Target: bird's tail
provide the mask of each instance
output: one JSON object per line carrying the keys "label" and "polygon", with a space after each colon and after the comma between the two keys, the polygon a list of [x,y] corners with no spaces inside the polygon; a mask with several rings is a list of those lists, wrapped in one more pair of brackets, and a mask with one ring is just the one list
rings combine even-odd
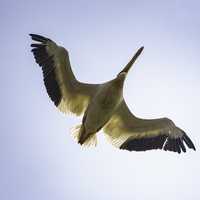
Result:
{"label": "bird's tail", "polygon": [[76,142],[84,146],[85,147],[95,147],[97,144],[97,139],[96,134],[93,134],[88,137],[82,144],[81,139],[84,134],[85,134],[84,125],[83,127],[80,123],[80,125],[78,125],[73,128],[72,127],[71,133]]}

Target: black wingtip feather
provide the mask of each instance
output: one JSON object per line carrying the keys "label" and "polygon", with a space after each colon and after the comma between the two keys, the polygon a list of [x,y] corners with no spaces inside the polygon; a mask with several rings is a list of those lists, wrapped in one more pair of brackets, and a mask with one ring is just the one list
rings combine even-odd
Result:
{"label": "black wingtip feather", "polygon": [[167,150],[176,152],[181,153],[181,149],[185,154],[186,150],[185,146],[183,142],[184,141],[187,146],[191,149],[196,150],[196,149],[193,143],[190,138],[186,135],[186,133],[182,131],[183,133],[183,134],[182,138],[168,138],[166,143],[165,144],[163,149],[166,151],[167,151]]}
{"label": "black wingtip feather", "polygon": [[36,34],[28,34],[31,36],[32,40],[33,40],[44,43],[48,41],[50,41],[50,39],[40,35]]}
{"label": "black wingtip feather", "polygon": [[35,59],[36,63],[37,63],[42,67],[44,83],[46,87],[47,92],[49,96],[56,106],[58,106],[60,102],[62,97],[60,89],[58,83],[56,79],[55,65],[54,60],[54,56],[49,54],[46,49],[46,42],[51,40],[42,36],[34,34],[30,34],[31,38],[34,40],[42,43],[35,44],[31,44],[31,47],[33,47],[31,51],[33,52]]}
{"label": "black wingtip feather", "polygon": [[36,44],[34,43],[29,46],[34,47],[39,47],[37,48],[41,47],[45,47],[47,45],[42,43]]}
{"label": "black wingtip feather", "polygon": [[149,138],[148,138],[129,139],[123,143],[120,147],[120,149],[125,149],[131,151],[144,151],[154,149],[162,149],[166,151],[171,151],[176,152],[180,154],[182,152],[186,153],[186,149],[183,142],[184,141],[188,147],[195,150],[195,147],[190,138],[184,133],[182,137],[183,138],[171,138],[165,135],[162,135]]}
{"label": "black wingtip feather", "polygon": [[181,138],[178,138],[178,144],[183,152],[185,153],[186,151],[186,149],[183,142]]}
{"label": "black wingtip feather", "polygon": [[171,151],[176,152],[180,154],[182,149],[183,152],[186,152],[186,150],[183,144],[180,139],[181,138],[168,138],[163,148],[165,151]]}
{"label": "black wingtip feather", "polygon": [[196,149],[193,143],[189,137],[188,137],[186,133],[184,133],[183,138],[184,141],[188,147],[196,151]]}
{"label": "black wingtip feather", "polygon": [[180,155],[181,151],[181,146],[180,148],[179,143],[177,139],[176,141],[176,145],[177,151]]}

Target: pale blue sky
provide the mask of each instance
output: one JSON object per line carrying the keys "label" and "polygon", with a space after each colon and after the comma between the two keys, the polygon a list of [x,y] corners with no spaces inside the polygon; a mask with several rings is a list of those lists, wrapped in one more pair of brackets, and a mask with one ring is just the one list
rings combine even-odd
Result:
{"label": "pale blue sky", "polygon": [[[112,199],[119,200],[154,200],[158,199],[167,200],[187,199],[199,200],[200,196],[199,186],[200,172],[199,134],[200,93],[200,61],[199,57],[200,47],[200,4],[198,0],[188,1],[184,0],[152,1],[143,0],[121,1],[79,1],[75,0],[57,1],[10,1],[2,0],[0,4],[0,15],[1,35],[0,39],[1,71],[1,129],[0,152],[1,163],[0,168],[0,199],[5,200],[56,200],[80,200],[108,200]],[[51,38],[68,49],[74,71],[79,80],[87,82],[102,82],[113,78],[122,68],[140,46],[144,45],[145,49],[134,67],[130,72],[125,84],[124,95],[127,102],[131,109],[137,116],[146,118],[167,117],[173,119],[176,124],[184,129],[195,143],[197,152],[189,151],[185,154],[178,155],[174,153],[160,151],[134,152],[120,151],[109,144],[100,131],[97,149],[83,149],[75,143],[70,134],[70,128],[80,123],[81,119],[71,115],[64,115],[59,112],[47,96],[43,83],[41,70],[35,63],[29,47],[31,42],[28,33],[37,33]]]}

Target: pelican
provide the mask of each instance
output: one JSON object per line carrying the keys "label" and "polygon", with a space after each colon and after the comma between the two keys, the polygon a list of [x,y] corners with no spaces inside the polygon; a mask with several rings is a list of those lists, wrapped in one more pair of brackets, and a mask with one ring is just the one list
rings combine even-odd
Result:
{"label": "pelican", "polygon": [[89,84],[78,81],[74,75],[70,63],[68,51],[64,48],[58,45],[52,40],[43,36],[35,34],[30,34],[31,38],[35,42],[31,45],[35,60],[41,67],[43,74],[44,83],[49,96],[57,108],[62,112],[66,113],[70,112],[78,116],[83,114],[82,123],[74,128],[73,135],[79,144],[88,146],[92,145],[96,146],[97,142],[96,135],[100,130],[103,130],[109,141],[117,148],[131,151],[143,151],[155,149],[159,149],[167,151],[178,152],[176,153],[186,152],[186,147],[195,150],[194,144],[184,131],[175,125],[173,121],[167,118],[151,119],[141,119],[132,114],[127,105],[123,97],[123,85],[129,70],[143,50],[144,46],[140,48],[121,72],[117,74],[116,78],[107,82],[100,84]]}

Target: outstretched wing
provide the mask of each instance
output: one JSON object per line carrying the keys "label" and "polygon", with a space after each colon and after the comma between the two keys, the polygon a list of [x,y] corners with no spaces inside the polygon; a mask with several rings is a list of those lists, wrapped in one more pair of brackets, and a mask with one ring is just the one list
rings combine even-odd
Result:
{"label": "outstretched wing", "polygon": [[184,131],[177,127],[175,125],[170,119],[165,118],[149,120],[140,119],[136,117],[131,113],[124,100],[123,100],[121,104],[107,124],[105,125],[104,130],[110,141],[113,145],[121,149],[125,149],[131,151],[144,151],[154,149],[162,149],[166,151],[171,151],[181,153],[181,151],[186,152],[186,149],[184,143],[190,148],[195,150],[195,146],[191,140]]}
{"label": "outstretched wing", "polygon": [[48,94],[51,99],[61,112],[65,112],[69,111],[77,115],[82,114],[85,110],[91,99],[96,92],[99,86],[98,84],[88,84],[77,81],[72,71],[71,67],[68,53],[66,49],[58,45],[53,41],[45,37],[38,35],[34,34],[30,34],[31,39],[40,43],[31,44],[33,54],[37,63],[41,66],[43,73],[43,77],[45,86]]}

